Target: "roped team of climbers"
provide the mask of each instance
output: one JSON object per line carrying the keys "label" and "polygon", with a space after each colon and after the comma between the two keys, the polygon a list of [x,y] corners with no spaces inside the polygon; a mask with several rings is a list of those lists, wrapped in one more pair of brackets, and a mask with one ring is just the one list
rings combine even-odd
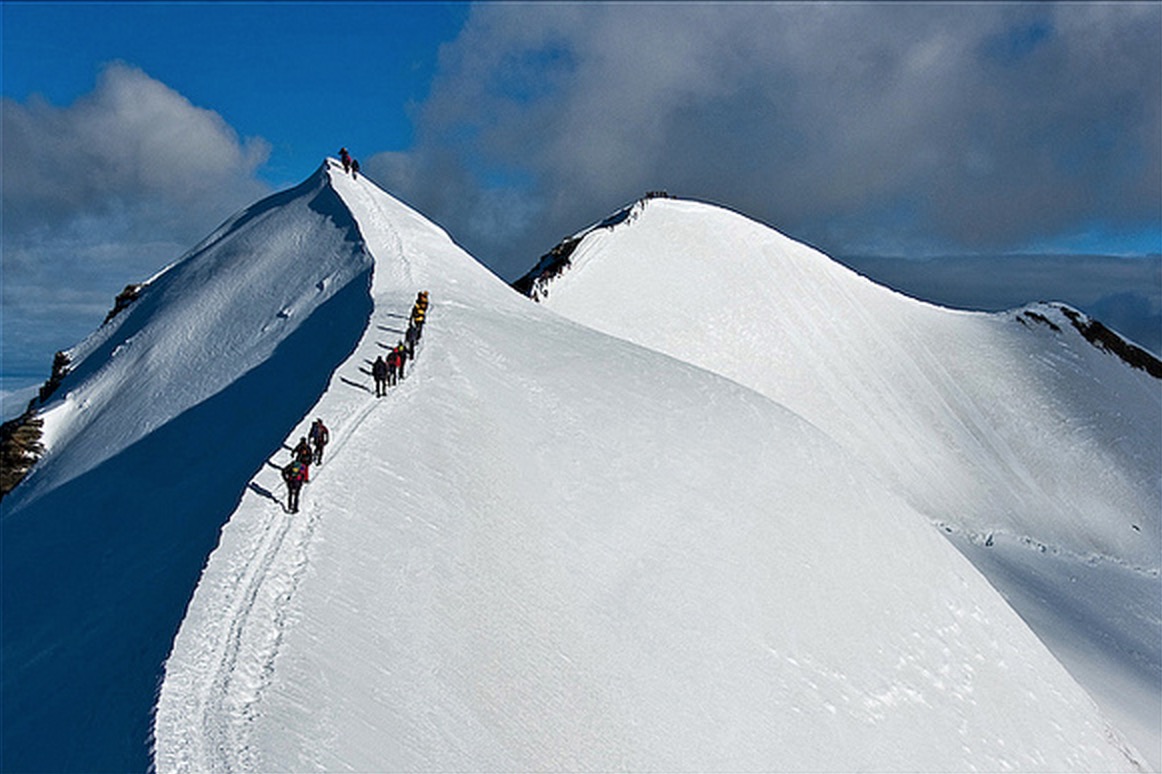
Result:
{"label": "roped team of climbers", "polygon": [[404,377],[405,363],[410,359],[414,360],[416,345],[420,339],[428,305],[428,291],[421,291],[417,296],[412,309],[404,339],[396,344],[390,351],[386,358],[378,356],[372,367],[372,373],[375,383],[375,397],[384,397],[389,387],[394,386]]}
{"label": "roped team of climbers", "polygon": [[[414,302],[404,339],[392,348],[386,360],[379,355],[371,368],[375,384],[377,398],[386,395],[388,386],[394,386],[404,374],[404,365],[408,359],[415,359],[415,346],[420,340],[428,306],[428,291],[421,291]],[[309,480],[309,465],[322,463],[324,448],[329,441],[329,431],[320,417],[312,423],[308,436],[301,437],[299,444],[293,449],[291,462],[282,469],[282,476],[287,486],[287,510],[291,513],[298,513],[301,486]],[[346,169],[348,162],[345,148],[340,152]]]}

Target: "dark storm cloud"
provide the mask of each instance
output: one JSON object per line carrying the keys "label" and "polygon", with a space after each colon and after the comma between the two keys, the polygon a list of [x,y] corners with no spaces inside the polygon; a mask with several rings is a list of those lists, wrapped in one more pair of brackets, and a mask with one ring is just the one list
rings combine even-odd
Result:
{"label": "dark storm cloud", "polygon": [[1152,4],[983,5],[969,4],[676,4],[527,5],[489,3],[475,8],[460,38],[445,47],[430,97],[417,111],[417,147],[405,157],[371,159],[369,171],[453,232],[467,247],[508,277],[518,273],[561,237],[653,188],[725,204],[833,253],[1010,250],[1090,224],[1111,229],[1158,225],[1161,184],[1162,7]]}
{"label": "dark storm cloud", "polygon": [[99,324],[116,293],[129,281],[142,281],[173,260],[234,211],[269,191],[253,174],[268,155],[265,141],[241,139],[216,113],[193,106],[184,97],[135,68],[117,63],[103,70],[95,90],[68,107],[56,107],[34,97],[24,104],[6,98],[1,101],[3,144],[3,363],[6,376],[47,372],[54,349],[69,347]]}

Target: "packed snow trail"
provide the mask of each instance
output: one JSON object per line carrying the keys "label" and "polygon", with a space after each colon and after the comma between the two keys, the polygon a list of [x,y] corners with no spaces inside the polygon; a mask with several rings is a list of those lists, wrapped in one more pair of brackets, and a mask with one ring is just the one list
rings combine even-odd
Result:
{"label": "packed snow trail", "polygon": [[[255,715],[254,709],[273,673],[273,665],[287,621],[288,607],[306,566],[306,553],[325,508],[318,491],[333,467],[342,462],[350,436],[386,401],[399,399],[408,384],[406,377],[383,398],[373,398],[369,368],[375,354],[383,352],[387,340],[407,313],[378,312],[373,314],[363,340],[347,363],[335,372],[327,398],[306,416],[254,477],[243,497],[243,507],[250,501],[255,522],[232,521],[222,539],[230,538],[238,559],[224,572],[199,586],[199,594],[215,593],[217,602],[204,621],[197,616],[201,611],[191,606],[185,626],[199,628],[203,637],[195,666],[201,676],[211,676],[201,687],[190,683],[182,687],[199,690],[184,697],[183,719],[198,718],[198,724],[157,729],[159,739],[182,738],[183,744],[200,750],[186,770],[201,771],[259,770],[249,735]],[[311,481],[303,486],[299,514],[288,514],[285,507],[286,489],[280,473],[294,443],[306,434],[311,420],[324,410],[332,434],[323,465],[311,466]],[[180,682],[189,676],[169,670],[169,679]],[[417,366],[412,360],[406,375]],[[401,296],[400,310],[407,309]]]}
{"label": "packed snow trail", "polygon": [[368,324],[371,261],[355,236],[355,224],[321,171],[303,184],[250,207],[147,285],[139,300],[73,350],[73,369],[46,410],[47,457],[0,506],[3,629],[2,672],[3,731],[1,768],[6,771],[142,771],[148,768],[151,717],[163,664],[205,561],[253,472],[299,417],[317,401],[337,363],[344,361]]}
{"label": "packed snow trail", "polygon": [[[167,665],[155,719],[158,771],[305,770],[961,770],[1137,770],[1134,753],[1099,714],[1091,701],[979,574],[915,512],[831,440],[766,397],[706,371],[576,325],[514,296],[435,228],[363,180],[334,176],[376,261],[372,323],[321,399],[284,440],[289,447],[317,416],[330,424],[335,442],[302,494],[303,513],[285,515],[276,465],[259,468],[203,573]],[[432,303],[418,359],[403,383],[376,400],[367,370],[420,289],[430,290]]]}

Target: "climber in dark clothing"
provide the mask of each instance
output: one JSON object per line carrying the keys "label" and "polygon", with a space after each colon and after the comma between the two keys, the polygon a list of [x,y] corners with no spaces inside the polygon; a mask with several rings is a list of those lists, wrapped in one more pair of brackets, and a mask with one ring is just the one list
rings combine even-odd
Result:
{"label": "climber in dark clothing", "polygon": [[329,442],[329,431],[324,424],[320,417],[312,424],[309,435],[309,438],[313,446],[313,464],[321,464],[325,445]]}
{"label": "climber in dark clothing", "polygon": [[303,483],[306,477],[306,466],[296,460],[294,460],[282,469],[282,476],[287,486],[288,493],[287,500],[287,510],[291,513],[297,513],[299,508],[299,497]]}
{"label": "climber in dark clothing", "polygon": [[349,172],[351,168],[351,159],[347,150],[344,146],[339,153],[344,172]]}
{"label": "climber in dark clothing", "polygon": [[314,454],[308,442],[306,437],[301,437],[299,443],[292,452],[292,456],[293,460],[298,462],[304,467],[303,478],[303,482],[309,482],[309,471],[308,467],[312,462]]}
{"label": "climber in dark clothing", "polygon": [[408,357],[414,360],[415,356],[415,345],[418,338],[418,331],[413,321],[410,321],[404,337],[405,349]]}
{"label": "climber in dark clothing", "polygon": [[372,373],[375,381],[376,393],[376,397],[381,397],[385,394],[388,385],[389,373],[388,365],[382,356],[378,356],[372,367]]}

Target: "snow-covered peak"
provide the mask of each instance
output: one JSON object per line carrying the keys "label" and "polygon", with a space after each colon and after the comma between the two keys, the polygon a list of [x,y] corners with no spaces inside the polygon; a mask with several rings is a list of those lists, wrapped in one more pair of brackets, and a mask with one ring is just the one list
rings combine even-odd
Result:
{"label": "snow-covered peak", "polygon": [[[565,318],[512,292],[422,216],[329,160],[311,179],[242,213],[150,283],[130,305],[81,347],[49,413],[50,456],[3,504],[3,665],[4,769],[107,770],[156,770],[655,770],[1046,769],[1137,770],[1141,758],[998,593],[927,521],[932,517],[885,484],[875,455],[828,433],[751,386]],[[826,260],[702,204],[651,200],[620,222],[588,233],[579,247],[661,226],[678,258],[713,250],[710,220],[732,232],[731,263],[757,271],[753,253],[786,263],[778,276],[815,298],[856,290],[837,272],[830,292],[811,288],[831,272]],[[432,299],[417,358],[385,397],[374,395],[370,364],[402,337],[418,290]],[[324,464],[313,466],[299,513],[287,513],[279,469],[315,417],[332,430]],[[723,330],[747,339],[738,309],[762,294],[752,286],[721,305]],[[890,422],[898,399],[860,404],[868,417]],[[600,275],[607,260],[594,251],[569,278]],[[713,288],[715,272],[704,266],[690,281]]]}
{"label": "snow-covered peak", "polygon": [[503,282],[454,242],[444,230],[364,177],[344,173],[338,162],[332,159],[325,166],[330,184],[349,210],[370,255],[377,256],[372,294],[401,289],[426,288],[446,298],[459,293],[486,294],[504,304],[511,296]]}
{"label": "snow-covered peak", "polygon": [[1162,766],[1162,744],[1157,720],[1162,709],[1162,602],[1162,385],[1158,360],[1094,320],[1062,304],[1043,304],[996,315],[942,309],[878,286],[812,249],[736,213],[694,202],[650,201],[630,225],[589,230],[570,246],[570,265],[539,286],[541,303],[573,320],[722,374],[773,399],[809,420],[878,472],[894,491],[939,527],[996,585],[1123,727],[1129,729],[1155,768]]}
{"label": "snow-covered peak", "polygon": [[[567,275],[582,273],[589,262],[607,262],[605,246],[611,239],[620,244],[627,242],[616,260],[619,268],[606,267],[606,271],[625,272],[643,283],[638,290],[644,294],[658,282],[668,291],[666,275],[680,262],[682,268],[698,268],[692,256],[712,256],[722,274],[722,281],[735,281],[749,275],[748,267],[751,251],[745,246],[759,240],[774,248],[774,253],[786,260],[804,260],[818,265],[833,263],[820,253],[774,230],[727,209],[702,202],[678,199],[663,195],[650,195],[622,208],[606,218],[565,239],[551,250],[524,276],[513,283],[514,287],[536,300],[547,298],[558,281]],[[693,295],[698,293],[698,275],[688,278]],[[654,260],[665,251],[665,260]],[[643,276],[650,273],[659,275],[650,279]],[[745,284],[756,284],[751,276]],[[632,252],[633,258],[620,257]],[[628,260],[634,268],[623,266]],[[568,279],[561,284],[574,284]]]}
{"label": "snow-covered peak", "polygon": [[230,219],[188,254],[143,285],[135,301],[70,352],[71,370],[44,412],[47,455],[23,487],[25,497],[50,490],[91,469],[237,381],[243,375],[270,360],[272,355],[313,313],[354,282],[368,283],[373,264],[352,214],[332,186],[326,164],[301,185],[261,201]]}
{"label": "snow-covered peak", "polygon": [[1000,531],[1021,535],[1081,556],[1099,555],[1157,572],[1162,551],[1162,485],[1156,473],[1162,456],[1162,395],[1157,378],[1090,344],[1074,326],[1029,326],[1032,318],[953,311],[917,301],[871,282],[811,248],[734,212],[697,202],[652,199],[630,226],[590,230],[571,252],[571,266],[547,287],[542,303],[573,320],[715,371],[769,396],[819,426],[881,472],[913,505],[936,521],[957,525],[983,537]]}
{"label": "snow-covered peak", "polygon": [[[70,372],[44,411],[46,456],[24,487],[23,496],[51,489],[96,466],[185,411],[226,388],[244,374],[270,359],[272,353],[318,309],[354,281],[371,285],[364,290],[435,288],[446,298],[462,286],[480,288],[505,301],[510,296],[502,282],[460,248],[441,229],[367,180],[343,173],[338,161],[328,159],[301,185],[261,201],[228,220],[187,255],[141,285],[136,300],[69,352]],[[408,247],[401,248],[400,231],[408,233]],[[375,254],[391,256],[377,263]],[[442,256],[437,266],[429,256]]]}

